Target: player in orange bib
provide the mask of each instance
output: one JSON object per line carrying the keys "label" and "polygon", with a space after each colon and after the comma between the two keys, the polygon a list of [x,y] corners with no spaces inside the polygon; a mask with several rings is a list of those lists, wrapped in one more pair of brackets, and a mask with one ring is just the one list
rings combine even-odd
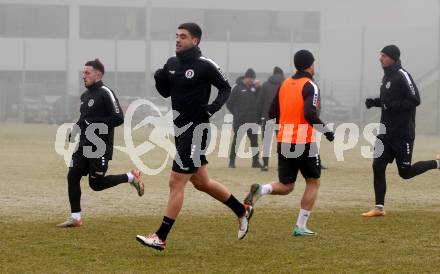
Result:
{"label": "player in orange bib", "polygon": [[286,195],[293,191],[299,170],[306,181],[306,187],[301,202],[301,207],[296,224],[292,232],[293,236],[305,236],[317,234],[306,227],[307,222],[317,197],[320,183],[321,163],[315,137],[315,130],[321,131],[330,142],[334,140],[334,133],[326,127],[319,117],[320,107],[320,90],[313,80],[314,71],[314,58],[311,52],[304,50],[299,50],[294,57],[294,62],[297,72],[291,77],[285,80],[281,85],[269,111],[270,119],[276,118],[279,129],[277,137],[278,169],[279,181],[263,185],[257,184],[252,185],[249,193],[245,199],[245,204],[254,205],[259,198],[264,195]]}

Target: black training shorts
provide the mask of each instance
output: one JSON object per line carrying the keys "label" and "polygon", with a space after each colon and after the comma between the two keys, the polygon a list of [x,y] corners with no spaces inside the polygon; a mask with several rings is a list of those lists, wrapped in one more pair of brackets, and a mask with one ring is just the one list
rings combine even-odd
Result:
{"label": "black training shorts", "polygon": [[[411,166],[413,150],[414,141],[412,140],[398,139],[400,138],[387,139],[383,138],[381,139],[377,139],[374,151],[374,155],[375,159],[379,161],[383,161],[387,163],[392,163],[396,158],[396,164],[400,167],[404,167]],[[383,150],[380,150],[380,146],[378,144],[379,140],[383,145]]]}
{"label": "black training shorts", "polygon": [[[185,174],[191,174],[196,172],[199,166],[200,167],[208,164],[206,157],[203,153],[207,146],[208,140],[208,129],[203,130],[201,134],[195,136],[194,131],[195,126],[192,126],[183,133],[175,138],[176,154],[175,158],[173,162],[172,171]],[[194,135],[196,138],[193,139]]]}
{"label": "black training shorts", "polygon": [[78,170],[83,177],[88,175],[93,178],[104,177],[108,169],[108,164],[109,160],[104,157],[94,158],[88,158],[84,156],[81,148],[72,155],[72,164],[71,168]]}
{"label": "black training shorts", "polygon": [[316,143],[298,144],[278,143],[277,149],[278,155],[278,171],[279,181],[284,184],[294,183],[297,178],[298,171],[300,171],[302,175],[305,179],[313,178],[317,179],[320,178],[321,172],[321,162]]}

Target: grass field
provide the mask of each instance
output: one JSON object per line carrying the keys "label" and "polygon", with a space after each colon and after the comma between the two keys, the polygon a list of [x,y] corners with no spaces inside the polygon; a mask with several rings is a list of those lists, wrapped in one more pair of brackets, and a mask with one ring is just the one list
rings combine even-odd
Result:
{"label": "grass field", "polygon": [[[155,176],[144,176],[147,187],[145,196],[139,198],[129,186],[122,185],[103,192],[92,192],[84,178],[82,202],[84,226],[76,229],[58,229],[53,226],[66,218],[69,212],[66,177],[67,169],[61,156],[56,154],[54,148],[56,126],[0,124],[0,226],[1,240],[0,273],[232,273],[440,273],[440,172],[432,171],[409,181],[399,178],[394,164],[388,168],[387,217],[365,220],[359,214],[373,205],[371,160],[361,158],[359,146],[345,153],[345,162],[337,162],[329,144],[323,142],[322,153],[323,162],[329,169],[323,172],[320,196],[308,225],[320,234],[312,238],[297,238],[290,235],[297,214],[304,183],[300,179],[292,195],[264,197],[257,205],[248,236],[242,241],[236,241],[237,221],[226,207],[188,185],[183,210],[168,239],[167,249],[163,252],[145,248],[134,240],[135,235],[154,231],[160,223],[167,200],[169,168]],[[250,168],[250,159],[239,159],[237,169],[227,169],[227,159],[211,155],[209,168],[211,176],[221,181],[239,198],[244,198],[250,185],[255,182],[268,182],[276,179],[275,157],[271,159],[271,171],[264,173]],[[413,161],[431,159],[440,149],[440,137],[417,136]],[[131,160],[123,153],[116,151],[108,173],[127,172],[132,166]],[[163,151],[155,150],[143,159],[153,162],[163,157]],[[118,130],[116,145],[122,145],[122,132]]]}

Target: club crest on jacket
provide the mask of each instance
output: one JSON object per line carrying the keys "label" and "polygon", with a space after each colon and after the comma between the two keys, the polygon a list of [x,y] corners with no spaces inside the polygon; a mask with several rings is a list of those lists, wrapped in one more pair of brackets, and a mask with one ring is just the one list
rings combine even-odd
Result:
{"label": "club crest on jacket", "polygon": [[194,71],[193,69],[189,69],[185,71],[185,74],[186,78],[190,79],[194,77]]}

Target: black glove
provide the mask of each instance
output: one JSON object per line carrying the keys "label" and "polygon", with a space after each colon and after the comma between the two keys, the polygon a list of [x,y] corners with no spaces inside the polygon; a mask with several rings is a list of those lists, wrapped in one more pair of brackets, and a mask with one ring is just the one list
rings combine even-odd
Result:
{"label": "black glove", "polygon": [[365,102],[365,105],[367,109],[369,109],[374,106],[374,99],[370,98],[367,98]]}
{"label": "black glove", "polygon": [[325,136],[328,141],[331,142],[334,140],[334,133],[331,131],[327,131],[329,132],[324,133]]}
{"label": "black glove", "polygon": [[372,107],[381,107],[381,102],[379,98],[373,98],[375,99],[370,98],[367,98],[365,102],[365,104],[367,108],[368,109]]}

